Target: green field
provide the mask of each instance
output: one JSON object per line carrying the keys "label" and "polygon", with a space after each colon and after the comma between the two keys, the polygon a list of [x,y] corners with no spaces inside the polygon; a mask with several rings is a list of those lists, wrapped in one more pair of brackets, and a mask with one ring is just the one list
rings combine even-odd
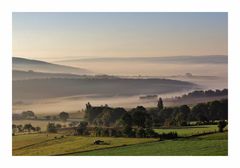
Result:
{"label": "green field", "polygon": [[163,133],[176,132],[178,133],[178,136],[185,137],[194,135],[204,133],[218,131],[218,129],[217,125],[201,125],[199,126],[188,126],[176,128],[167,128],[155,129],[155,132],[159,133]]}
{"label": "green field", "polygon": [[[227,132],[221,133],[216,133],[208,135],[189,138],[188,136],[194,135],[205,132],[213,132],[218,129],[216,125],[209,125],[207,126],[185,127],[175,129],[156,129],[155,131],[162,133],[163,132],[167,133],[173,131],[177,132],[179,136],[186,137],[173,140],[159,141],[159,139],[147,138],[130,138],[98,137],[69,136],[64,136],[64,138],[59,138],[63,135],[59,134],[35,134],[19,135],[13,136],[13,155],[23,155],[27,156],[32,155],[111,155],[118,155],[122,156],[137,155],[160,155],[166,155],[227,155],[227,144],[228,140],[227,136]],[[107,144],[101,145],[94,145],[93,142],[97,139],[103,140]]]}
{"label": "green field", "polygon": [[[77,152],[82,151],[94,150],[96,149],[113,147],[122,146],[133,144],[143,143],[157,141],[157,139],[149,138],[123,138],[103,137],[99,138],[93,137],[70,136],[67,136],[63,138],[59,139],[55,139],[53,138],[57,135],[49,135],[47,138],[47,134],[31,134],[27,135],[18,135],[13,137],[13,155],[22,155],[26,156],[35,155],[57,155]],[[108,144],[102,145],[94,145],[93,143],[96,139],[100,139],[107,143]],[[58,135],[59,138],[62,135]]]}
{"label": "green field", "polygon": [[175,140],[162,141],[143,144],[132,145],[130,146],[120,147],[108,149],[97,150],[89,152],[84,152],[76,153],[73,155],[92,156],[228,156],[228,141],[227,132],[219,133],[201,136],[194,138],[187,138]]}

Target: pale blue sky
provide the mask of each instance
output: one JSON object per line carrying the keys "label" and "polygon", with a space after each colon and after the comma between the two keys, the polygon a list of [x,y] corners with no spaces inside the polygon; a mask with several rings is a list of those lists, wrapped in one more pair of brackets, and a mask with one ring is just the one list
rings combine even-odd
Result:
{"label": "pale blue sky", "polygon": [[31,58],[48,60],[53,59],[62,59],[82,57],[116,57],[123,56],[127,57],[132,56],[161,56],[184,55],[227,55],[228,21],[227,13],[13,13],[13,55]]}

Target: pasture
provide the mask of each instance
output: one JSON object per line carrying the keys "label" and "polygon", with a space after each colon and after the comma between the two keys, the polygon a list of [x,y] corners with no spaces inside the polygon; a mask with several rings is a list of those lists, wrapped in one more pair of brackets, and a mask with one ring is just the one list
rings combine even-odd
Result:
{"label": "pasture", "polygon": [[[148,138],[125,138],[121,137],[117,138],[113,137],[95,137],[73,136],[63,136],[63,134],[47,134],[43,133],[39,134],[33,134],[19,135],[13,136],[13,155],[22,155],[26,156],[39,155],[86,155],[93,156],[97,155],[122,156],[141,155],[146,156],[150,155],[151,156],[155,155],[158,156],[171,156],[175,155],[177,156],[198,155],[196,156],[205,155],[219,155],[223,156],[227,155],[228,144],[227,146],[228,139],[227,132],[221,133],[216,133],[202,136],[198,136],[190,138],[188,136],[194,135],[205,132],[213,132],[218,129],[216,125],[208,125],[206,126],[201,126],[187,127],[167,129],[157,129],[154,131],[161,132],[169,132],[174,131],[184,138],[180,138],[173,140],[158,141],[160,139]],[[102,140],[106,143],[102,145],[94,145],[93,142],[98,139]]]}
{"label": "pasture", "polygon": [[94,156],[228,156],[228,137],[227,132],[223,133],[218,133],[191,138],[186,138],[174,140],[161,141],[143,144],[139,144],[127,146],[108,149],[97,150],[88,152],[80,152],[71,155]]}
{"label": "pasture", "polygon": [[193,136],[191,135],[196,135],[209,132],[213,132],[218,131],[218,126],[216,125],[200,125],[198,126],[187,126],[171,128],[164,128],[154,129],[154,131],[161,134],[162,133],[177,132],[178,136],[184,137]]}
{"label": "pasture", "polygon": [[[57,134],[49,134],[47,137],[47,134],[30,134],[26,135],[21,135],[13,136],[13,155],[22,155],[26,156],[39,155],[59,155],[79,152],[80,151],[86,151],[98,149],[103,148],[107,148],[123,146],[142,143],[157,141],[159,139],[147,138],[124,138],[102,137],[94,137],[72,136],[66,136],[63,138],[61,138],[61,134],[55,135]],[[102,145],[94,145],[93,143],[96,139],[100,139],[104,141],[106,143]],[[56,140],[55,137],[59,137]]]}

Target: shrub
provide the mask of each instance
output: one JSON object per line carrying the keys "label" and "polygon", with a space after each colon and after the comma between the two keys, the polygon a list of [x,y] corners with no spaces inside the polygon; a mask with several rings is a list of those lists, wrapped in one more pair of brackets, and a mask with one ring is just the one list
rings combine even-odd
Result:
{"label": "shrub", "polygon": [[175,132],[171,132],[167,133],[163,133],[159,135],[160,139],[161,140],[170,139],[174,139],[178,137],[177,133]]}
{"label": "shrub", "polygon": [[220,120],[218,124],[219,132],[223,132],[224,128],[227,126],[227,122],[223,120],[221,122]]}
{"label": "shrub", "polygon": [[145,131],[147,139],[148,138],[159,138],[159,134],[154,131],[155,130],[150,129],[146,129]]}
{"label": "shrub", "polygon": [[135,137],[136,136],[136,132],[134,131],[133,131],[132,127],[128,126],[125,126],[123,130],[122,129],[122,134],[127,137]]}
{"label": "shrub", "polygon": [[141,128],[137,130],[136,133],[136,137],[142,138],[146,137],[146,133],[144,129],[142,128]]}
{"label": "shrub", "polygon": [[56,133],[57,131],[57,126],[56,128],[55,123],[48,123],[47,128],[47,132],[52,133]]}

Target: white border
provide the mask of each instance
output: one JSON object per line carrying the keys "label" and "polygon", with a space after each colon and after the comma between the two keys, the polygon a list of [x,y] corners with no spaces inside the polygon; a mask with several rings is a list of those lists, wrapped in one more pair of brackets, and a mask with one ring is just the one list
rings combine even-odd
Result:
{"label": "white border", "polygon": [[[225,167],[233,165],[235,166],[239,165],[238,159],[240,156],[240,135],[239,131],[240,109],[239,103],[240,89],[240,22],[239,18],[240,14],[240,7],[239,0],[155,0],[139,0],[135,1],[131,0],[88,0],[84,1],[76,0],[41,0],[37,1],[31,0],[7,0],[5,2],[0,0],[0,77],[0,154],[1,166],[13,167],[13,166],[26,168],[31,167],[42,168],[43,166],[52,167],[65,167],[69,166],[86,167],[134,167],[148,167],[152,166],[163,167]],[[110,11],[114,12],[127,11],[131,12],[135,11],[144,12],[142,11],[157,12],[229,12],[229,114],[229,157],[12,157],[11,150],[12,141],[11,140],[11,104],[12,95],[11,88],[12,84],[11,79],[11,70],[12,44],[11,29],[12,23],[11,18],[12,12],[31,12],[49,12],[86,11],[90,12],[103,11]]]}

